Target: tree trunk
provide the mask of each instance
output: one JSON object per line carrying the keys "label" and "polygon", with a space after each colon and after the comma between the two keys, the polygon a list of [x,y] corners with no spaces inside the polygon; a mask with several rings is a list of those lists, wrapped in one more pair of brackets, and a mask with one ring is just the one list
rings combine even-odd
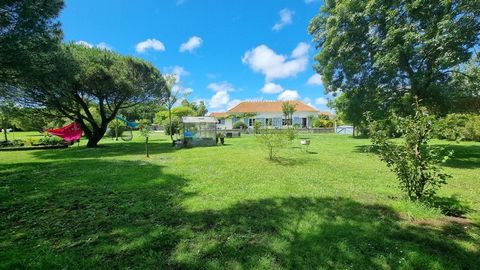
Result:
{"label": "tree trunk", "polygon": [[149,158],[149,148],[148,143],[149,139],[150,138],[146,137],[146,143],[145,141],[146,147],[146,157]]}
{"label": "tree trunk", "polygon": [[173,130],[172,125],[172,117],[171,108],[169,108],[169,131],[170,137],[172,142],[174,142],[172,131]]}
{"label": "tree trunk", "polygon": [[5,142],[8,142],[7,128],[3,128],[4,138]]}
{"label": "tree trunk", "polygon": [[98,133],[94,133],[93,135],[88,138],[87,147],[92,148],[96,147],[98,146],[98,142],[102,139],[103,135],[99,135]]}

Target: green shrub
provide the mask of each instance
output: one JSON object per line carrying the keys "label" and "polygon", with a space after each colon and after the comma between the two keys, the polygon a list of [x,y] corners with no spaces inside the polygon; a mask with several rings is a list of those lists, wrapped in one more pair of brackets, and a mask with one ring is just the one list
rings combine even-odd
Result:
{"label": "green shrub", "polygon": [[297,130],[295,126],[293,127],[289,127],[284,130],[283,131],[288,141],[292,142],[297,136]]}
{"label": "green shrub", "polygon": [[[172,135],[179,134],[180,134],[180,128],[181,124],[179,119],[172,119]],[[170,124],[167,119],[165,122],[164,120],[164,129],[165,135],[171,135],[170,132]]]}
{"label": "green shrub", "polygon": [[242,121],[238,121],[234,123],[233,128],[236,129],[246,129],[249,127]]}
{"label": "green shrub", "polygon": [[425,198],[431,199],[435,194],[436,190],[443,185],[450,176],[442,172],[439,164],[445,161],[451,154],[443,155],[444,149],[439,147],[435,148],[428,145],[428,141],[432,138],[432,130],[435,119],[427,113],[425,109],[417,106],[415,115],[404,118],[393,116],[392,123],[397,123],[397,132],[403,135],[403,142],[399,145],[391,141],[389,131],[382,122],[376,121],[371,121],[369,116],[366,118],[370,120],[370,133],[372,144],[377,148],[381,159],[386,162],[388,167],[395,173],[400,183],[400,187],[407,195],[409,199],[419,200]]}
{"label": "green shrub", "polygon": [[434,132],[437,137],[441,139],[454,140],[465,140],[480,141],[480,115],[472,114],[450,114],[445,117],[438,120],[436,124]]}
{"label": "green shrub", "polygon": [[261,127],[262,127],[262,123],[257,121],[254,123],[253,129],[254,127],[254,134],[258,134]]}
{"label": "green shrub", "polygon": [[40,139],[39,138],[39,143],[43,145],[60,145],[65,143],[65,142],[61,137],[55,136],[46,136]]}

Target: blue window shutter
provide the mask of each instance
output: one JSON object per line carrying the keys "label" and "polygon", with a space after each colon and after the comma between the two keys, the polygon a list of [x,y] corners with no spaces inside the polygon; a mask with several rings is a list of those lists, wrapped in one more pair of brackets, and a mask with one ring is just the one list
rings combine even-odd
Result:
{"label": "blue window shutter", "polygon": [[238,120],[238,118],[237,117],[233,117],[232,122],[233,124],[237,122]]}
{"label": "blue window shutter", "polygon": [[282,123],[282,119],[280,118],[273,118],[273,125],[277,127],[281,127]]}
{"label": "blue window shutter", "polygon": [[244,122],[248,127],[249,122],[249,118],[244,117],[246,118],[244,118]]}
{"label": "blue window shutter", "polygon": [[301,124],[301,121],[299,117],[294,117],[293,120],[293,124]]}

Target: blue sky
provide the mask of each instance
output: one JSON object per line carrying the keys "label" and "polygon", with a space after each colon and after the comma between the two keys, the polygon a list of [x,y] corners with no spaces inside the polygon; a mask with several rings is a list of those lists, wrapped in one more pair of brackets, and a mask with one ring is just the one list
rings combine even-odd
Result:
{"label": "blue sky", "polygon": [[178,88],[184,93],[188,93],[188,100],[205,100],[210,111],[223,111],[242,100],[276,100],[301,99],[321,110],[327,110],[326,99],[320,76],[313,71],[313,57],[317,52],[307,31],[308,22],[319,10],[322,0],[155,0],[140,0],[136,1],[120,0],[66,0],[66,6],[61,15],[61,19],[66,41],[81,42],[89,46],[96,46],[110,49],[119,53],[139,57],[151,62],[164,73],[175,73],[179,75]]}

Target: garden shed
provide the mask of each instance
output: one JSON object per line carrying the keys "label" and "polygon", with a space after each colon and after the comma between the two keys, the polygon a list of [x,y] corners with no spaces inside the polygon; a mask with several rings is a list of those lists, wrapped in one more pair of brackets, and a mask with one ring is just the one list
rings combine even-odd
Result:
{"label": "garden shed", "polygon": [[183,131],[183,139],[185,146],[189,147],[200,146],[212,146],[216,145],[216,132],[217,134],[216,126],[218,122],[216,118],[212,117],[182,117]]}

